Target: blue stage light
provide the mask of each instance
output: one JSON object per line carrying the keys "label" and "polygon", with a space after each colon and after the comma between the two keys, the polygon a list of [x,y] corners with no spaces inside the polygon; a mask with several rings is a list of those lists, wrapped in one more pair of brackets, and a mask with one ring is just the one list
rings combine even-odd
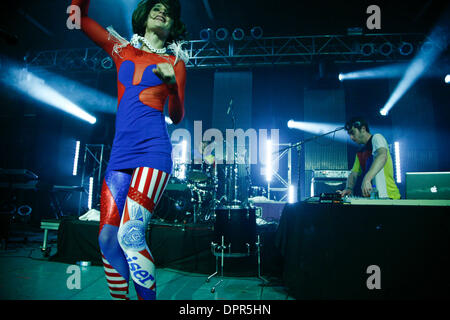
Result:
{"label": "blue stage light", "polygon": [[407,68],[403,77],[400,81],[388,100],[384,106],[379,112],[383,115],[387,115],[392,108],[426,71],[437,59],[446,47],[446,33],[445,28],[436,27],[428,38],[429,40],[425,42],[419,52]]}
{"label": "blue stage light", "polygon": [[16,90],[26,95],[39,101],[71,114],[79,118],[92,124],[96,123],[96,118],[89,114],[46,83],[45,81],[25,69],[11,68],[9,71],[9,82],[5,84],[12,86]]}

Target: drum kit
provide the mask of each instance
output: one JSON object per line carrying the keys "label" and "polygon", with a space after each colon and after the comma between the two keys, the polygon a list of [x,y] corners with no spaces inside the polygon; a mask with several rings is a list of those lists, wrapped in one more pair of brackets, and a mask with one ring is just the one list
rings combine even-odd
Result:
{"label": "drum kit", "polygon": [[257,186],[251,186],[248,171],[239,170],[238,166],[244,166],[246,165],[223,164],[208,164],[204,162],[200,164],[175,164],[173,173],[158,205],[154,213],[154,218],[159,219],[167,223],[209,223],[214,222],[217,214],[217,210],[223,208],[244,209],[249,206],[249,198],[259,196],[264,196],[266,193],[265,188]]}

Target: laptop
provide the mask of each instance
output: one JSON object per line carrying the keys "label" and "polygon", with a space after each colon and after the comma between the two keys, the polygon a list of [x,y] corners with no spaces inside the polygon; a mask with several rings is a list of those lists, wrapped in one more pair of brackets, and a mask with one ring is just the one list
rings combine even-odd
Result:
{"label": "laptop", "polygon": [[406,199],[421,199],[444,200],[450,200],[450,172],[407,172],[405,180],[406,186]]}

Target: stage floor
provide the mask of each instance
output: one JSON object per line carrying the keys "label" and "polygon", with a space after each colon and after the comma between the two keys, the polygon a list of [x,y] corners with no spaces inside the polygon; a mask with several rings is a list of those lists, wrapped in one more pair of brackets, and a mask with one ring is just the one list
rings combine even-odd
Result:
{"label": "stage floor", "polygon": [[[74,273],[69,270],[70,264],[50,261],[41,254],[40,246],[42,246],[43,230],[17,230],[11,233],[7,250],[3,246],[0,250],[0,300],[110,300],[105,277],[102,266],[92,266],[81,268],[80,279],[80,288],[69,289],[67,284],[68,278]],[[215,285],[220,278],[213,277],[210,282],[206,283],[207,274],[186,273],[176,270],[164,268],[157,268],[156,272],[157,282],[157,299],[162,300],[294,300],[288,294],[285,288],[276,280],[262,286],[262,281],[256,278],[248,277],[224,277],[224,281],[217,288],[215,293],[211,293],[211,287]],[[49,238],[53,255],[56,248],[56,232],[49,232]],[[129,297],[134,300],[138,298],[130,281],[130,292]]]}

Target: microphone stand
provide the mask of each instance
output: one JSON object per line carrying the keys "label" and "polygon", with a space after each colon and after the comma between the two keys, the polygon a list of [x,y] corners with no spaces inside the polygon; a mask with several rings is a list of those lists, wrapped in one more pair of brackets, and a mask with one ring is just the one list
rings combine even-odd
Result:
{"label": "microphone stand", "polygon": [[336,129],[329,132],[306,139],[298,142],[290,146],[276,152],[274,153],[281,153],[289,149],[295,148],[297,149],[298,159],[298,172],[297,193],[297,201],[299,202],[301,198],[300,188],[301,178],[301,158],[300,160],[302,146],[306,143],[309,142],[314,141],[322,137],[335,133],[344,129],[346,128],[344,127],[340,127]]}

